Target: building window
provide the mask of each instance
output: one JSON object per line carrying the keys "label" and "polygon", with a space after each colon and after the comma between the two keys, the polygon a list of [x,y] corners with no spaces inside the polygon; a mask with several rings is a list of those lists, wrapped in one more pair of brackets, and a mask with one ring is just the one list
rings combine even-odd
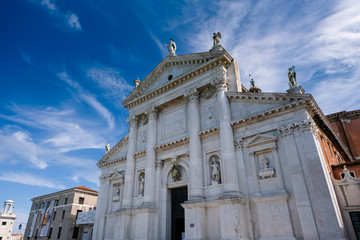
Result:
{"label": "building window", "polygon": [[339,154],[337,155],[338,163],[341,163],[341,158]]}
{"label": "building window", "polygon": [[59,227],[57,238],[58,240],[60,238],[61,234],[62,227]]}
{"label": "building window", "polygon": [[65,210],[63,210],[62,213],[62,219],[64,219],[65,215]]}
{"label": "building window", "polygon": [[53,214],[53,220],[55,220],[56,216],[56,211],[54,211]]}
{"label": "building window", "polygon": [[78,218],[78,214],[83,211],[81,210],[77,210],[76,216],[76,220]]}
{"label": "building window", "polygon": [[58,205],[59,200],[57,200],[59,199],[55,200],[55,206],[59,206]]}
{"label": "building window", "polygon": [[53,228],[50,228],[49,233],[48,239],[49,238],[50,240],[51,237]]}
{"label": "building window", "polygon": [[360,239],[360,212],[349,212],[352,223],[354,228],[355,234],[358,240]]}
{"label": "building window", "polygon": [[327,142],[330,153],[332,158],[333,158],[333,155],[331,147],[329,142]]}
{"label": "building window", "polygon": [[77,239],[78,238],[79,228],[80,227],[74,227],[73,232],[72,239]]}
{"label": "building window", "polygon": [[79,197],[79,204],[84,204],[84,198],[83,197]]}
{"label": "building window", "polygon": [[68,199],[68,198],[66,196],[64,203],[66,206]]}
{"label": "building window", "polygon": [[2,222],[2,225],[6,225],[6,222]]}

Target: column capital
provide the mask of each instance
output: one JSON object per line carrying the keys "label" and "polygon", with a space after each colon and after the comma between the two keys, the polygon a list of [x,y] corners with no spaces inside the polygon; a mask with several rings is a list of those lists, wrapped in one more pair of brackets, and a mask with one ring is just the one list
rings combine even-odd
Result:
{"label": "column capital", "polygon": [[158,169],[158,170],[163,168],[164,164],[164,162],[160,160],[159,160],[155,162],[155,168]]}
{"label": "column capital", "polygon": [[127,120],[128,124],[129,122],[130,127],[137,127],[138,123],[138,117],[134,116],[129,116],[129,118]]}
{"label": "column capital", "polygon": [[199,91],[195,88],[192,89],[188,91],[183,95],[187,98],[188,98],[189,103],[190,102],[199,101]]}
{"label": "column capital", "polygon": [[218,74],[215,78],[211,80],[211,84],[217,87],[217,91],[228,91],[229,80],[228,80],[226,76],[227,72],[228,71],[224,68],[223,68],[221,73]]}
{"label": "column capital", "polygon": [[157,119],[158,117],[158,112],[159,112],[158,108],[154,107],[152,107],[146,111],[147,116],[148,114],[148,119],[150,120]]}

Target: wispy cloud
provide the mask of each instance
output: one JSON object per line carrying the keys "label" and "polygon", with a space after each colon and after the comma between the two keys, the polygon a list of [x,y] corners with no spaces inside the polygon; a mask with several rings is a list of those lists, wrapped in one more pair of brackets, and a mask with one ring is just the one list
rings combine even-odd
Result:
{"label": "wispy cloud", "polygon": [[20,173],[10,172],[3,172],[1,173],[0,174],[0,180],[28,185],[33,186],[44,187],[53,189],[57,189],[61,190],[66,188],[65,186],[56,182],[54,182],[47,178],[42,178],[28,173],[18,172]]}
{"label": "wispy cloud", "polygon": [[2,129],[0,129],[0,142],[3,144],[0,144],[0,161],[18,161],[22,159],[26,159],[31,162],[32,165],[36,167],[41,169],[45,169],[48,165],[46,161],[39,157],[41,150],[32,140],[29,133],[18,127],[12,126],[6,126]]}
{"label": "wispy cloud", "polygon": [[100,64],[94,64],[96,65],[91,67],[86,70],[88,76],[93,82],[97,84],[97,86],[105,92],[105,96],[114,102],[118,103],[120,99],[120,101],[125,99],[134,87],[128,84],[126,80],[121,76],[120,70],[104,66]]}
{"label": "wispy cloud", "polygon": [[76,90],[80,99],[88,104],[94,108],[107,122],[111,130],[112,129],[113,129],[115,125],[115,120],[113,114],[105,107],[99,102],[97,101],[95,97],[90,94],[85,92],[81,86],[76,82],[71,79],[66,72],[62,72],[57,74],[57,75],[60,79],[64,81],[75,90]]}
{"label": "wispy cloud", "polygon": [[[69,27],[74,29],[78,31],[81,31],[82,29],[81,25],[79,21],[79,17],[74,13],[70,11],[66,12],[66,13],[59,10],[53,2],[49,0],[42,0],[40,4],[53,16],[65,22]],[[31,1],[33,2],[37,4],[39,3],[36,1]]]}
{"label": "wispy cloud", "polygon": [[19,52],[22,59],[28,64],[32,66],[36,66],[35,65],[33,62],[31,57],[29,56],[31,55],[29,55],[23,51],[24,50],[19,49]]}

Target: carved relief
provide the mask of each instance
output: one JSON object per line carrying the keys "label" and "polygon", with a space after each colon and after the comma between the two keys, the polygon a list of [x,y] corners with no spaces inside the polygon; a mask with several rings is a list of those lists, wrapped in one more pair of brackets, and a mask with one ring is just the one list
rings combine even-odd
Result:
{"label": "carved relief", "polygon": [[160,160],[157,160],[155,163],[155,168],[158,170],[162,169],[164,165],[164,162]]}
{"label": "carved relief", "polygon": [[120,200],[120,193],[121,185],[119,184],[114,184],[113,187],[113,202],[119,202]]}
{"label": "carved relief", "polygon": [[207,118],[210,122],[214,122],[218,121],[216,119],[214,106],[209,106],[207,109]]}
{"label": "carved relief", "polygon": [[310,120],[304,120],[300,122],[296,123],[294,123],[284,126],[280,127],[278,130],[281,136],[281,137],[285,137],[289,135],[292,135],[295,130],[302,132],[306,131],[310,131],[317,137],[318,137],[319,131],[316,125],[313,121],[309,119]]}
{"label": "carved relief", "polygon": [[234,140],[234,145],[235,149],[242,149],[243,147],[243,141],[240,137],[240,139]]}
{"label": "carved relief", "polygon": [[216,155],[212,155],[209,160],[209,164],[211,168],[211,185],[221,184],[221,174],[220,161],[218,156]]}
{"label": "carved relief", "polygon": [[207,87],[205,90],[201,91],[200,95],[201,99],[210,99],[216,92],[216,88],[214,87]]}
{"label": "carved relief", "polygon": [[173,165],[170,171],[172,178],[173,181],[175,182],[180,181],[182,176],[181,175],[181,170],[179,165]]}

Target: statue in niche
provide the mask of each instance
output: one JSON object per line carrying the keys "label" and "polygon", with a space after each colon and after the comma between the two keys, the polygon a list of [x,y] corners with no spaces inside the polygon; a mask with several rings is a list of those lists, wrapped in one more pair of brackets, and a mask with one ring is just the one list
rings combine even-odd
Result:
{"label": "statue in niche", "polygon": [[170,171],[172,176],[173,181],[176,182],[181,180],[181,173],[180,166],[178,165],[173,165],[173,166]]}
{"label": "statue in niche", "polygon": [[120,195],[120,186],[115,186],[114,195],[115,197],[119,197]]}
{"label": "statue in niche", "polygon": [[212,172],[211,176],[212,184],[217,184],[221,183],[221,179],[220,164],[217,158],[218,157],[212,156],[209,161],[209,164],[212,169]]}
{"label": "statue in niche", "polygon": [[145,180],[144,173],[141,173],[139,176],[139,196],[143,196],[144,194],[144,188]]}
{"label": "statue in niche", "polygon": [[260,179],[264,179],[273,178],[275,175],[275,170],[269,167],[269,160],[265,158],[263,158],[262,163],[263,168],[258,174],[260,178]]}
{"label": "statue in niche", "polygon": [[291,66],[293,67],[288,69],[289,70],[288,74],[289,84],[290,88],[292,86],[297,86],[296,77],[295,66]]}
{"label": "statue in niche", "polygon": [[105,147],[106,153],[110,151],[110,147],[109,143],[106,143]]}
{"label": "statue in niche", "polygon": [[172,40],[174,39],[170,39],[170,43],[169,44],[165,44],[166,47],[168,47],[169,55],[170,56],[176,56],[176,45],[174,41]]}
{"label": "statue in niche", "polygon": [[221,33],[219,32],[217,33],[213,33],[213,47],[217,46],[218,44],[219,46],[221,35]]}

